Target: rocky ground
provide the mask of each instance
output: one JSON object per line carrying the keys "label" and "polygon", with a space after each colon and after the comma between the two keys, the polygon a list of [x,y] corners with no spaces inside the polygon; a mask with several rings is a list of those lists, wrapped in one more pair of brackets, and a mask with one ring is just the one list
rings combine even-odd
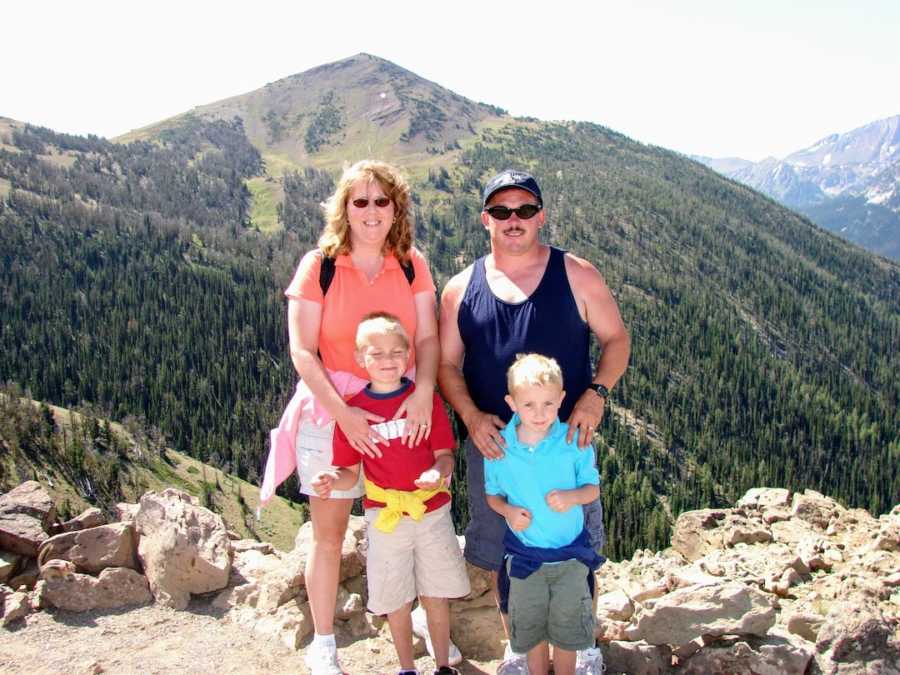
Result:
{"label": "rocky ground", "polygon": [[[209,600],[195,599],[184,612],[154,605],[128,609],[99,610],[77,613],[55,610],[30,614],[0,634],[0,672],[18,675],[68,674],[75,675],[95,675],[99,673],[146,675],[169,673],[200,674],[238,674],[307,673],[300,651],[289,649],[275,639],[262,636],[224,617],[222,611],[211,607]],[[383,638],[359,639],[352,642],[345,638],[339,641],[342,663],[347,673],[391,673],[397,669],[392,645]],[[462,673],[494,673],[498,661],[466,661],[458,667]],[[434,664],[421,650],[416,666],[424,673],[430,673]]]}
{"label": "rocky ground", "polygon": [[[313,631],[303,574],[311,537],[310,523],[300,528],[290,553],[227,531],[221,518],[178,489],[146,493],[137,504],[120,504],[113,523],[90,511],[62,524],[55,519],[52,500],[32,481],[0,497],[0,672],[22,673],[305,672],[301,654]],[[675,522],[670,548],[660,552],[639,551],[629,560],[605,565],[597,572],[598,604],[596,632],[610,673],[641,675],[725,673],[771,675],[900,675],[900,504],[877,518],[817,493],[765,488],[751,490],[732,508],[685,512]],[[344,540],[335,629],[346,673],[390,673],[398,668],[385,621],[366,612],[365,519],[353,517]],[[472,593],[451,605],[453,638],[468,659],[460,668],[464,673],[495,672],[504,645],[486,573],[469,566]],[[434,668],[418,640],[419,668],[426,674]]]}

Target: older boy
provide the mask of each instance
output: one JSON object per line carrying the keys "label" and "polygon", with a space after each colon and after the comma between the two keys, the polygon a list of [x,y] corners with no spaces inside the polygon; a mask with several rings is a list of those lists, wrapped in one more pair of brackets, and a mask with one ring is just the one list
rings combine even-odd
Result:
{"label": "older boy", "polygon": [[[450,517],[450,496],[447,484],[453,470],[454,436],[440,397],[435,392],[430,434],[410,449],[401,442],[405,420],[392,420],[401,403],[414,391],[415,384],[403,377],[409,353],[409,339],[398,318],[384,312],[367,315],[357,328],[356,359],[367,372],[372,382],[349,401],[349,405],[372,412],[389,421],[374,425],[381,437],[389,440],[380,457],[363,456],[366,496],[364,500],[369,548],[367,558],[368,606],[371,613],[386,614],[403,675],[416,673],[413,655],[411,605],[416,596],[425,609],[436,666],[435,675],[451,675],[457,671],[449,666],[449,599],[469,594],[469,580]],[[361,455],[353,448],[339,428],[335,429],[333,462],[337,471],[323,471],[314,476],[313,487],[320,498],[327,498],[333,490],[346,489],[357,481]]]}
{"label": "older boy", "polygon": [[528,672],[532,675],[545,675],[549,669],[549,643],[554,646],[553,665],[556,675],[572,675],[576,669],[576,651],[593,648],[592,573],[603,561],[592,548],[581,506],[599,498],[599,476],[592,453],[579,450],[576,439],[567,442],[568,426],[558,420],[558,412],[565,395],[560,367],[555,360],[538,354],[520,355],[508,371],[506,401],[515,415],[502,432],[507,446],[502,459],[484,460],[486,498],[489,506],[506,520],[508,527],[504,540],[506,553],[501,573],[501,597],[505,588],[504,571],[508,577],[508,603],[512,652],[527,653]]}

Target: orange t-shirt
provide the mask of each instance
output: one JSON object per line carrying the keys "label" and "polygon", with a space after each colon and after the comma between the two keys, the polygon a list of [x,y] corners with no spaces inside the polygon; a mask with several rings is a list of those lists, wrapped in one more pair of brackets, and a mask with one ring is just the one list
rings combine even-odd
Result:
{"label": "orange t-shirt", "polygon": [[414,247],[410,252],[415,274],[413,284],[409,283],[397,259],[391,254],[386,256],[381,270],[370,282],[363,271],[356,269],[349,255],[339,255],[335,261],[335,274],[327,293],[326,303],[319,282],[322,256],[317,248],[309,252],[301,259],[293,279],[285,291],[287,298],[309,300],[324,305],[319,336],[319,350],[323,364],[328,369],[349,372],[368,380],[367,372],[357,364],[354,357],[356,331],[361,319],[370,312],[383,311],[396,315],[412,340],[408,366],[415,365],[416,312],[413,296],[423,292],[435,293],[435,286],[424,257]]}

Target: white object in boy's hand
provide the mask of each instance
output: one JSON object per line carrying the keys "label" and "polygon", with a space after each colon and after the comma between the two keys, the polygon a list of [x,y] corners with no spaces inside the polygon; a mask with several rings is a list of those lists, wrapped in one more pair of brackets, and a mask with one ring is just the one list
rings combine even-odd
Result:
{"label": "white object in boy's hand", "polygon": [[419,489],[431,490],[438,489],[442,483],[442,477],[440,473],[437,469],[430,469],[423,472],[418,479],[413,482]]}

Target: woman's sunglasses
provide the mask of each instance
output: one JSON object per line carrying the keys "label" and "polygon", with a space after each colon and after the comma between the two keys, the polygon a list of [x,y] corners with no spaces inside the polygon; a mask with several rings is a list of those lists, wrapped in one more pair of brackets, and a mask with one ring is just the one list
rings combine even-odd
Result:
{"label": "woman's sunglasses", "polygon": [[531,204],[525,204],[515,208],[511,208],[499,205],[486,208],[485,211],[493,218],[497,220],[508,220],[514,212],[520,220],[527,220],[535,216],[542,208],[542,206]]}
{"label": "woman's sunglasses", "polygon": [[[391,203],[391,199],[387,197],[378,197],[373,200],[376,207],[381,208],[386,208]],[[362,209],[367,207],[370,200],[367,198],[358,198],[351,201],[354,207]]]}

